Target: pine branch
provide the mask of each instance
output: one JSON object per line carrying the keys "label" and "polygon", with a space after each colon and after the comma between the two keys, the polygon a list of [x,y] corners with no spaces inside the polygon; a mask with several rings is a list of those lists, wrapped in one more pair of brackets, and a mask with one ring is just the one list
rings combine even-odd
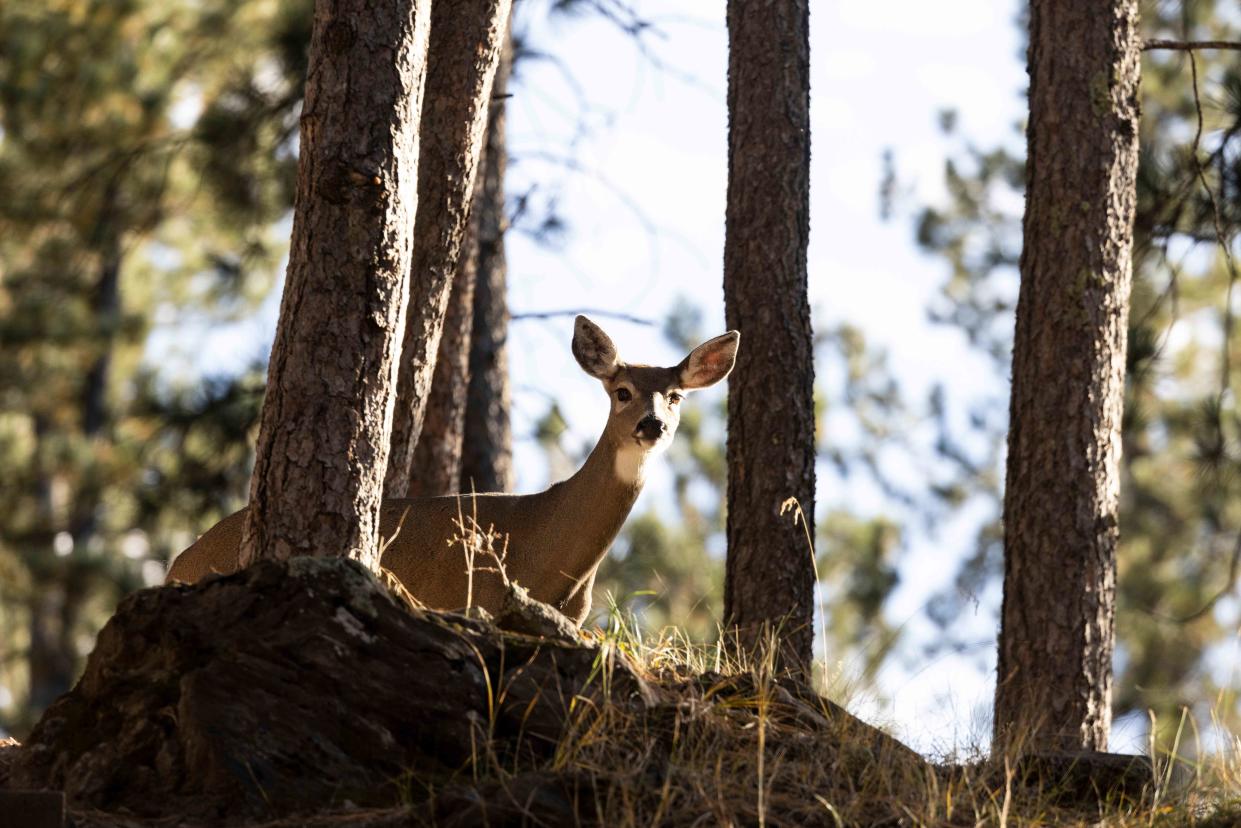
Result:
{"label": "pine branch", "polygon": [[1212,595],[1201,607],[1190,613],[1170,620],[1181,624],[1193,622],[1213,611],[1219,601],[1231,595],[1241,575],[1241,534],[1239,534],[1229,561],[1228,573],[1225,585]]}
{"label": "pine branch", "polygon": [[1203,41],[1181,41],[1165,39],[1148,39],[1143,42],[1141,51],[1166,50],[1192,52],[1198,50],[1241,50],[1241,42],[1211,40]]}
{"label": "pine branch", "polygon": [[[1210,203],[1217,242],[1224,256],[1229,277],[1225,294],[1223,329],[1223,343],[1221,350],[1219,402],[1215,411],[1215,425],[1219,445],[1225,445],[1223,414],[1225,401],[1231,396],[1232,384],[1231,344],[1235,320],[1232,300],[1238,277],[1238,271],[1231,250],[1231,239],[1225,231],[1219,202],[1207,179],[1205,169],[1199,158],[1200,143],[1204,128],[1204,119],[1199,87],[1199,80],[1196,55],[1191,51],[1189,57],[1191,72],[1191,82],[1197,119],[1196,130],[1191,151],[1198,178]],[[1224,158],[1220,155],[1221,166]]]}

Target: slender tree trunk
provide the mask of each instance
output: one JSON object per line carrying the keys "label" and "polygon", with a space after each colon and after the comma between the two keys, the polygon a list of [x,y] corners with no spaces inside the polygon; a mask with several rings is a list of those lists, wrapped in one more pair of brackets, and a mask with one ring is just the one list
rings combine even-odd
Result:
{"label": "slender tree trunk", "polygon": [[742,646],[753,647],[765,634],[780,629],[783,666],[806,671],[812,659],[814,571],[803,528],[781,513],[784,500],[796,497],[806,519],[813,525],[815,473],[815,423],[813,397],[813,344],[807,289],[807,249],[809,226],[809,16],[807,0],[728,0],[729,57],[729,159],[724,270],[726,326],[741,331],[742,341],[728,387],[728,488],[725,623],[736,628]]}
{"label": "slender tree trunk", "polygon": [[297,554],[348,555],[378,570],[378,523],[388,451],[411,262],[412,229],[417,196],[418,130],[430,18],[427,0],[317,0],[303,112],[296,211],[281,314],[271,358],[251,486],[251,502],[240,553],[243,566],[262,558],[284,559]]}
{"label": "slender tree trunk", "polygon": [[113,342],[120,325],[120,289],[119,285],[121,261],[120,239],[112,232],[108,230],[108,237],[104,243],[103,260],[93,302],[93,310],[102,343],[100,351],[89,369],[84,387],[82,430],[87,439],[98,435],[110,419],[107,403],[107,395],[113,355]]}
{"label": "slender tree trunk", "polygon": [[492,85],[508,21],[512,0],[462,0],[434,4],[426,101],[422,118],[423,151],[419,167],[420,187],[409,303],[398,382],[398,393],[385,486],[386,497],[401,497],[407,494],[415,450],[422,429],[450,291],[467,227],[477,167],[483,142]]}
{"label": "slender tree trunk", "polygon": [[1140,49],[1137,0],[1036,0],[1031,4],[1029,62],[1028,182],[1014,352],[1005,505],[1005,574],[996,697],[995,748],[1105,750],[1109,731],[1121,427],[1138,145],[1138,97]]}
{"label": "slender tree trunk", "polygon": [[511,405],[507,350],[509,315],[507,300],[507,272],[504,237],[507,226],[504,184],[507,162],[506,129],[506,99],[513,55],[511,32],[507,37],[493,88],[493,99],[481,171],[481,188],[474,208],[478,215],[478,259],[469,360],[469,378],[460,484],[465,491],[492,492],[511,492],[516,485],[512,461]]}
{"label": "slender tree trunk", "polygon": [[[446,314],[421,436],[416,446],[407,495],[411,497],[427,497],[458,493],[460,487],[460,470],[469,376],[469,356],[473,318],[473,305],[478,259],[478,216],[471,211],[467,236],[454,280]],[[476,194],[480,187],[482,176],[476,176]]]}
{"label": "slender tree trunk", "polygon": [[27,706],[35,717],[63,693],[70,689],[76,674],[74,652],[64,646],[67,639],[65,628],[67,592],[62,578],[37,585],[29,600],[29,696]]}
{"label": "slender tree trunk", "polygon": [[[49,469],[42,490],[45,543],[40,550],[47,562],[34,570],[36,581],[29,604],[30,620],[28,708],[35,716],[72,687],[80,667],[76,640],[79,619],[94,565],[78,553],[62,558],[55,553],[54,540],[60,529],[67,531],[77,551],[85,549],[98,530],[100,495],[94,474],[78,474],[79,482],[68,503],[54,504],[52,479],[56,472]],[[80,414],[80,430],[89,450],[94,452],[112,418],[107,401],[115,338],[121,321],[120,275],[122,259],[121,240],[114,227],[112,212],[115,208],[116,188],[112,186],[105,194],[102,211],[90,242],[100,255],[98,277],[91,297],[95,340],[88,342],[94,355],[83,381]],[[36,429],[41,439],[48,439],[48,425],[40,424]]]}

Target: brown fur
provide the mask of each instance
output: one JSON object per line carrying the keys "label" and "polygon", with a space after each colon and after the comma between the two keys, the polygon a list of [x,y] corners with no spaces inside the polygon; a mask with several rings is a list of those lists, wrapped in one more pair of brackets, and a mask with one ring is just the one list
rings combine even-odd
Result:
{"label": "brown fur", "polygon": [[[620,363],[610,339],[585,317],[577,317],[573,351],[585,371],[601,380],[612,404],[606,428],[584,465],[573,476],[537,494],[513,495],[496,493],[386,501],[381,518],[381,538],[387,545],[381,561],[421,602],[438,609],[457,609],[470,603],[496,613],[504,595],[504,577],[527,588],[532,597],[557,607],[580,625],[589,613],[595,573],[632,508],[644,482],[643,467],[649,457],[669,444],[680,420],[675,394],[716,383],[731,371],[739,337],[734,331],[700,345],[677,367],[663,368]],[[194,582],[211,574],[235,572],[245,513],[243,509],[216,524],[173,562],[167,582]],[[451,542],[462,534],[461,517],[467,530],[473,525],[499,533],[496,551],[506,548],[501,576],[496,560],[486,555],[475,556],[472,580],[468,577],[464,544]],[[663,436],[653,439],[639,433],[639,422],[652,417],[663,423]],[[619,400],[620,388],[630,393],[629,401]]]}

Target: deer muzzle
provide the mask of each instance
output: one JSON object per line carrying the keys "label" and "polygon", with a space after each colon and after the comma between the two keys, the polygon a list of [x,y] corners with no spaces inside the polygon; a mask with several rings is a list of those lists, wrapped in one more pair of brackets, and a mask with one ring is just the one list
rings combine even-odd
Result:
{"label": "deer muzzle", "polygon": [[644,418],[638,423],[634,433],[634,436],[642,440],[658,441],[666,432],[666,426],[662,420],[652,415]]}

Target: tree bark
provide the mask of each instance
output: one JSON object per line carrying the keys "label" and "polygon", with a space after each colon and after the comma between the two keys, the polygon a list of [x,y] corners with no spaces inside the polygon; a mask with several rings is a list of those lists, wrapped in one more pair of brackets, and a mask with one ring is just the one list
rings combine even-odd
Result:
{"label": "tree bark", "polygon": [[466,491],[491,492],[511,492],[516,485],[512,461],[511,404],[507,351],[509,312],[507,301],[507,272],[504,237],[507,226],[504,184],[507,162],[506,129],[506,99],[512,59],[512,33],[507,36],[493,88],[493,98],[481,172],[481,188],[474,208],[478,215],[479,246],[469,361],[469,376],[460,483]]}
{"label": "tree bark", "polygon": [[387,498],[406,496],[416,448],[422,429],[450,292],[467,226],[493,83],[512,0],[459,0],[459,2],[434,4],[426,100],[422,117],[423,152],[419,166],[420,193],[416,224],[408,316],[406,320],[398,380],[398,395],[385,488]]}
{"label": "tree bark", "polygon": [[283,559],[299,554],[344,555],[378,571],[378,525],[410,271],[413,220],[417,197],[418,131],[430,19],[427,0],[319,0],[316,7],[303,112],[296,210],[281,313],[271,357],[241,557],[243,567],[264,558]]}
{"label": "tree bark", "polygon": [[[415,449],[407,494],[411,497],[429,497],[457,493],[460,489],[460,472],[469,375],[469,356],[473,318],[473,301],[478,261],[478,218],[472,209],[467,236],[452,287],[439,348],[422,432]],[[482,178],[477,176],[475,191],[477,195]]]}
{"label": "tree bark", "polygon": [[1014,352],[1005,501],[1005,574],[995,712],[996,750],[1105,750],[1109,731],[1121,428],[1138,142],[1140,47],[1137,0],[1035,0],[1030,7],[1028,181]]}
{"label": "tree bark", "polygon": [[728,7],[729,55],[729,156],[724,273],[726,327],[741,331],[741,346],[729,381],[727,457],[728,461],[727,556],[725,590],[725,624],[736,628],[740,645],[751,649],[772,632],[779,631],[783,667],[806,671],[812,659],[814,568],[802,527],[780,511],[786,498],[797,498],[813,534],[815,433],[813,393],[813,343],[807,289],[807,249],[809,226],[809,14],[807,0],[730,0]]}

